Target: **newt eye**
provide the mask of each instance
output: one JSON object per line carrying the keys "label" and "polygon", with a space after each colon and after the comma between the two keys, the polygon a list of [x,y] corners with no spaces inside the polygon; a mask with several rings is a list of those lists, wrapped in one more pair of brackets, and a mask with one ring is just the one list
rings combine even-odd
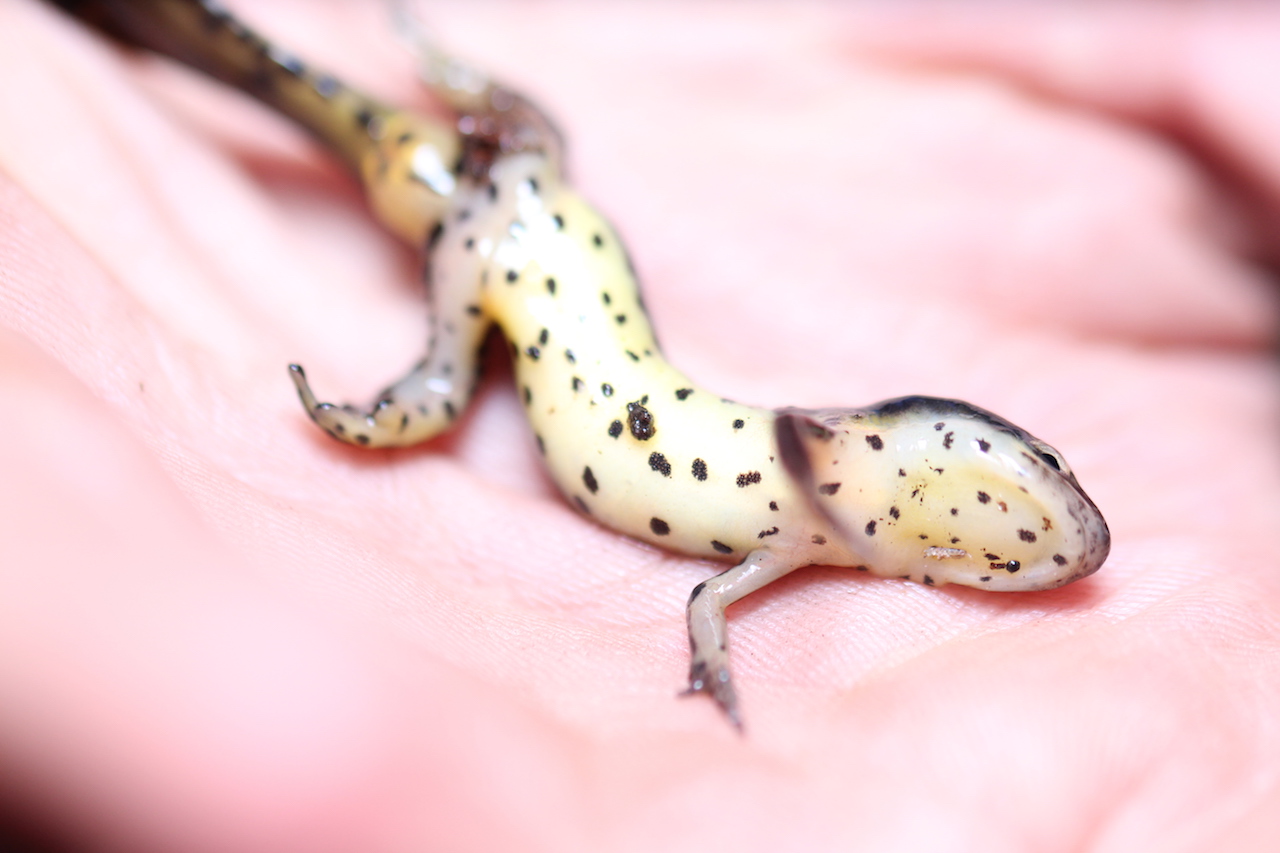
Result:
{"label": "newt eye", "polygon": [[1072,472],[1061,455],[1056,449],[1034,438],[1030,443],[1039,458],[1052,469],[1065,475],[1070,476]]}

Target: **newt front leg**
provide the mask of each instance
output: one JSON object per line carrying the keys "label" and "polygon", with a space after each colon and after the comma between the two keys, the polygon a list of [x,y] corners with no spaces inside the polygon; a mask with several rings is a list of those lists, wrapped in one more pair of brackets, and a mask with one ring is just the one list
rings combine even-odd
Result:
{"label": "newt front leg", "polygon": [[706,693],[716,702],[736,727],[741,731],[742,723],[730,672],[727,638],[726,608],[740,599],[798,568],[796,564],[781,560],[769,550],[760,549],[750,553],[741,563],[693,587],[687,607],[687,620],[691,654],[689,685],[683,695]]}

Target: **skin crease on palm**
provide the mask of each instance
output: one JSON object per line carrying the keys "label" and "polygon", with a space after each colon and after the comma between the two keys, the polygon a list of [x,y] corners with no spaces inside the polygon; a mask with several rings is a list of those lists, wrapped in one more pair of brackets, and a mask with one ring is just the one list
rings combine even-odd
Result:
{"label": "skin crease on palm", "polygon": [[[571,177],[628,238],[666,354],[708,388],[758,405],[860,405],[908,392],[958,397],[1001,413],[1061,449],[1112,526],[1113,556],[1096,576],[1052,592],[998,594],[874,579],[824,567],[798,572],[732,607],[729,628],[748,733],[740,738],[704,699],[676,700],[688,664],[683,608],[690,587],[719,569],[626,540],[576,515],[549,486],[500,357],[473,408],[451,435],[409,452],[369,452],[338,445],[306,421],[284,367],[301,360],[327,398],[362,401],[418,357],[425,327],[413,256],[371,222],[351,181],[297,131],[241,98],[160,61],[130,59],[42,5],[0,0],[0,377],[7,406],[0,470],[0,788],[10,808],[98,849],[214,851],[613,850],[1121,851],[1270,850],[1280,826],[1280,457],[1274,276],[1280,233],[1280,10],[1220,5],[919,6],[429,3],[448,47],[530,93],[567,131]],[[261,31],[386,98],[430,108],[376,3],[242,3]]]}

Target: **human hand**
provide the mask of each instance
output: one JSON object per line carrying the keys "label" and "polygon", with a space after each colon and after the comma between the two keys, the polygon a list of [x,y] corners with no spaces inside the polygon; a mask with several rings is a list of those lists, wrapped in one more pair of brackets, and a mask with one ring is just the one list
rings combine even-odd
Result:
{"label": "human hand", "polygon": [[[1113,557],[1096,576],[1056,592],[1000,595],[871,579],[824,567],[799,572],[735,606],[729,625],[748,736],[739,739],[706,701],[676,701],[687,661],[682,609],[690,587],[718,569],[628,541],[575,515],[546,481],[501,364],[455,433],[413,452],[365,452],[335,444],[306,422],[284,368],[300,360],[325,398],[361,401],[417,357],[425,327],[410,255],[373,225],[351,185],[301,136],[239,99],[154,61],[135,65],[44,7],[13,0],[0,18],[0,375],[11,407],[0,452],[0,759],[8,801],[79,840],[136,850],[1261,849],[1275,837],[1278,583],[1267,534],[1280,528],[1273,287],[1257,261],[1274,262],[1280,171],[1272,81],[1280,74],[1280,15],[1245,9],[981,7],[906,16],[887,5],[851,12],[821,6],[659,7],[442,4],[432,10],[451,48],[528,91],[566,127],[572,176],[627,236],[666,355],[711,389],[758,405],[859,405],[910,392],[959,397],[1003,414],[1062,450],[1113,527]],[[376,7],[294,2],[245,8],[265,33],[392,99],[421,99]]]}

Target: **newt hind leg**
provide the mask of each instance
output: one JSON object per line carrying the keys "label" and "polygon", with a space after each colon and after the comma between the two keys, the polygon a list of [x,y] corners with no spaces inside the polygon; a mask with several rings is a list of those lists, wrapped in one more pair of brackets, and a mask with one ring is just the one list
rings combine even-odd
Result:
{"label": "newt hind leg", "polygon": [[369,409],[318,401],[302,367],[297,364],[289,365],[290,374],[303,405],[311,419],[331,436],[346,443],[371,448],[410,446],[431,439],[450,428],[467,406],[479,381],[482,347],[491,321],[474,306],[460,311],[448,306],[441,318],[433,310],[431,343],[427,357],[418,362],[405,376],[381,392]]}
{"label": "newt hind leg", "polygon": [[457,129],[463,145],[460,172],[481,181],[497,157],[521,153],[540,153],[559,168],[562,159],[563,135],[545,112],[521,93],[503,84],[477,68],[442,50],[411,0],[391,0],[394,24],[400,36],[417,60],[420,78],[430,90],[458,115]]}
{"label": "newt hind leg", "polygon": [[305,409],[312,420],[331,436],[343,442],[369,448],[409,446],[432,438],[448,428],[462,410],[472,391],[468,387],[458,394],[452,386],[436,387],[421,365],[381,395],[376,403],[365,412],[349,404],[338,405],[319,401],[312,390],[302,367],[297,364],[290,364],[290,374]]}

